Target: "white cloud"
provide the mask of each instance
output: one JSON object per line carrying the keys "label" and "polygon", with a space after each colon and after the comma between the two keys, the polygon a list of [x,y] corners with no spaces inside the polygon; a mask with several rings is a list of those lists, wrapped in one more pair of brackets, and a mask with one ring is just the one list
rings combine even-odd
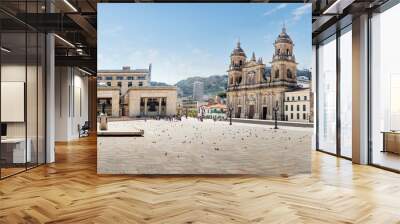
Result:
{"label": "white cloud", "polygon": [[193,48],[192,51],[193,54],[202,54],[202,50],[198,48]]}
{"label": "white cloud", "polygon": [[263,14],[264,16],[268,16],[286,7],[287,5],[287,3],[284,3],[280,4],[274,8],[267,11]]}
{"label": "white cloud", "polygon": [[293,21],[297,21],[301,19],[301,17],[305,14],[310,10],[312,5],[307,3],[308,4],[305,4],[295,9],[292,13],[293,17]]}

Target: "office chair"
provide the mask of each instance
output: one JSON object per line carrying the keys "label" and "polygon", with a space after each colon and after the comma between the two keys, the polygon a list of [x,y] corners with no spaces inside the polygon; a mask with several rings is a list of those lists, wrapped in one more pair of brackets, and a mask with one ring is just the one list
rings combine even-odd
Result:
{"label": "office chair", "polygon": [[79,138],[82,137],[87,137],[89,134],[90,125],[89,121],[85,121],[84,125],[83,126],[79,128]]}

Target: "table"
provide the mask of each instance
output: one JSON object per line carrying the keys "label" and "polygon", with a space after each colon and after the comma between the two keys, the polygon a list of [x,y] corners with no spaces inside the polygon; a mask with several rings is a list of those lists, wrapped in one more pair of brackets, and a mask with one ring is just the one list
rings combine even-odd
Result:
{"label": "table", "polygon": [[[1,139],[2,152],[1,153],[3,158],[5,158],[7,162],[18,164],[22,163],[31,162],[31,139],[19,138],[4,138],[6,139]],[[25,148],[26,142],[28,143],[25,152]]]}
{"label": "table", "polygon": [[400,154],[400,131],[384,131],[380,133],[383,133],[383,148],[382,152],[390,152],[398,154]]}

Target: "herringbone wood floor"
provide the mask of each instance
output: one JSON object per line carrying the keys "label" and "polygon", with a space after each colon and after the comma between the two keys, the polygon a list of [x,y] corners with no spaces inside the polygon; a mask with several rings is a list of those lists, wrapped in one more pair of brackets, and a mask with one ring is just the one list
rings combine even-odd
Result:
{"label": "herringbone wood floor", "polygon": [[236,223],[385,223],[400,223],[400,175],[381,170],[373,167],[353,165],[348,161],[313,151],[313,174],[288,177],[221,176],[97,176],[96,171],[96,139],[92,137],[68,144],[57,144],[56,164],[43,166],[4,180],[0,182],[0,223],[169,223],[173,224],[184,223],[211,223],[215,224]]}

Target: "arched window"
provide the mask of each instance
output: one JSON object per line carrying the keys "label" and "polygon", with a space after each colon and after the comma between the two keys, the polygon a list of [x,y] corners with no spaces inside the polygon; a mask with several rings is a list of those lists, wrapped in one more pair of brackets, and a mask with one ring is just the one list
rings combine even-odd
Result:
{"label": "arched window", "polygon": [[234,84],[233,83],[233,79],[234,78],[230,77],[230,85]]}
{"label": "arched window", "polygon": [[287,49],[286,52],[287,55],[289,55],[289,49]]}
{"label": "arched window", "polygon": [[241,59],[239,62],[240,67],[241,66],[242,66],[243,63]]}
{"label": "arched window", "polygon": [[277,53],[279,56],[280,52],[280,49],[277,49]]}
{"label": "arched window", "polygon": [[243,77],[239,76],[236,81],[236,84],[240,84],[242,82],[242,78]]}
{"label": "arched window", "polygon": [[290,69],[287,69],[287,76],[288,78],[292,78],[292,73]]}
{"label": "arched window", "polygon": [[275,73],[275,78],[279,78],[279,70],[276,70]]}

